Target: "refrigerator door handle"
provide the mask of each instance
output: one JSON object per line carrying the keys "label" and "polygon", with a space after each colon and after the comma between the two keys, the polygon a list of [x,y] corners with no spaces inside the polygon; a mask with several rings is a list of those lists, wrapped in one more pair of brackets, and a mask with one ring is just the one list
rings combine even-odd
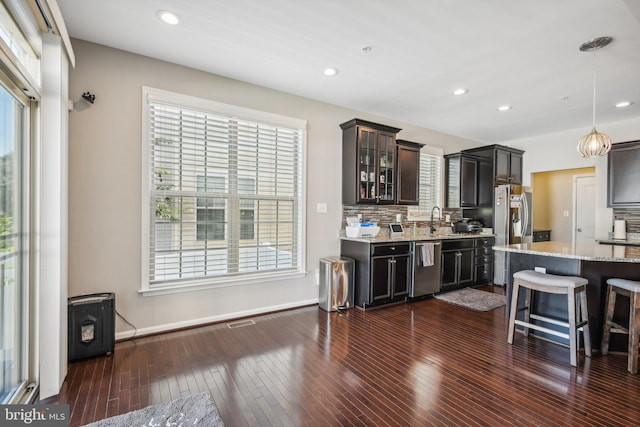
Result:
{"label": "refrigerator door handle", "polygon": [[523,224],[523,234],[522,232],[523,238],[529,235],[528,231],[529,225],[529,211],[526,193],[523,192],[521,196],[522,197],[523,219],[524,217]]}

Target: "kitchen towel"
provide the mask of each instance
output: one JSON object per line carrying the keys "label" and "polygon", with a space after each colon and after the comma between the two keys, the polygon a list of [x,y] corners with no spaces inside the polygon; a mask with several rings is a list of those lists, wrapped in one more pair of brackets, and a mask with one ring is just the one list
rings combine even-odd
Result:
{"label": "kitchen towel", "polygon": [[615,220],[614,223],[614,239],[620,239],[625,240],[626,238],[626,225],[625,220]]}
{"label": "kitchen towel", "polygon": [[520,220],[518,219],[514,219],[513,222],[513,236],[516,237],[522,237],[522,231],[521,226],[522,224]]}
{"label": "kitchen towel", "polygon": [[420,264],[424,267],[434,266],[434,243],[424,243],[420,248]]}

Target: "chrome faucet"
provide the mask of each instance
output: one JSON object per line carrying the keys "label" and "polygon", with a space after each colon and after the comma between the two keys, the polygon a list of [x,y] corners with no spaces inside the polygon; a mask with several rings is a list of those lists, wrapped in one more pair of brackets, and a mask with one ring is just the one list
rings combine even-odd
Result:
{"label": "chrome faucet", "polygon": [[431,213],[431,217],[430,234],[433,234],[436,230],[434,226],[434,213],[435,209],[438,209],[439,213],[439,226],[441,226],[441,210],[438,206],[434,206],[432,209]]}

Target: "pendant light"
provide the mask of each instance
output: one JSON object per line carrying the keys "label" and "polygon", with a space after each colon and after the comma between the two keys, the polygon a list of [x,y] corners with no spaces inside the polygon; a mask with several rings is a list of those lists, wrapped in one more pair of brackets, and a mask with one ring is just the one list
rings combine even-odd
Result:
{"label": "pendant light", "polygon": [[596,82],[595,59],[595,51],[606,46],[612,41],[611,37],[606,36],[595,38],[584,43],[579,47],[580,51],[594,51],[594,57],[593,90],[593,124],[592,131],[580,139],[577,146],[577,150],[584,158],[589,158],[605,156],[611,148],[611,139],[606,135],[597,131],[595,125],[596,95]]}

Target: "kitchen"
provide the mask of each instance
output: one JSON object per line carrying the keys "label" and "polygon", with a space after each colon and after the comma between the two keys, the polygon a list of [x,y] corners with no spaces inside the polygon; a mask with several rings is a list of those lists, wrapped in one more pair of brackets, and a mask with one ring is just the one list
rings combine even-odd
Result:
{"label": "kitchen", "polygon": [[[411,221],[410,210],[403,205],[417,205],[419,171],[402,163],[416,161],[411,158],[400,159],[403,145],[412,144],[399,139],[397,149],[375,144],[375,135],[395,135],[400,129],[356,119],[341,125],[343,132],[343,196],[344,226],[341,255],[356,259],[355,305],[363,308],[381,302],[391,302],[418,296],[412,291],[417,270],[416,244],[422,240],[434,240],[438,242],[437,260],[443,259],[431,274],[440,276],[440,287],[430,288],[430,294],[472,285],[488,283],[504,286],[509,280],[505,253],[475,249],[475,254],[486,252],[489,257],[476,265],[473,248],[479,245],[471,241],[452,241],[456,231],[470,232],[469,223],[477,223],[475,232],[484,232],[497,245],[525,242],[553,240],[570,241],[578,239],[577,244],[595,242],[594,226],[572,225],[581,216],[573,213],[575,204],[591,215],[596,198],[591,193],[586,208],[567,192],[568,185],[563,185],[562,177],[581,177],[590,172],[593,176],[595,167],[533,174],[533,182],[537,180],[540,196],[539,211],[533,210],[534,204],[530,187],[522,187],[524,151],[496,145],[463,150],[457,154],[445,155],[445,210],[433,205],[430,221]],[[363,246],[353,242],[369,243],[400,242],[404,240],[412,244],[386,248],[401,251],[410,261],[402,263],[402,269],[409,269],[402,276],[396,292],[390,280],[382,277],[387,286],[377,284],[374,259],[386,252],[384,245]],[[555,211],[570,223],[563,227],[536,228],[536,212],[541,223],[547,224]],[[368,223],[373,222],[375,239],[359,238],[357,231],[373,229],[357,227],[363,219]],[[609,202],[619,216],[635,217],[632,209],[621,212],[620,208],[633,208],[626,197],[626,204]],[[628,181],[618,180],[619,192],[627,195]],[[455,249],[456,263],[447,262],[448,248]],[[607,238],[612,236],[613,225],[611,221],[601,236]],[[388,168],[387,159],[396,156],[397,170]],[[626,164],[627,172],[616,172],[622,176],[632,174],[635,166]],[[407,169],[414,181],[406,184],[402,174]],[[631,151],[627,150],[613,158],[629,159]],[[384,159],[384,165],[372,162],[378,156]],[[634,221],[629,221],[629,232],[634,235]],[[397,257],[386,260],[396,268]],[[615,145],[612,155],[618,151],[624,144]],[[438,214],[435,218],[440,229],[435,229],[434,212]],[[375,198],[375,191],[385,193]],[[543,186],[549,182],[555,187]],[[400,194],[413,192],[413,196]],[[423,145],[416,144],[418,151]],[[553,199],[558,194],[560,201]],[[373,179],[379,174],[380,180]]]}

